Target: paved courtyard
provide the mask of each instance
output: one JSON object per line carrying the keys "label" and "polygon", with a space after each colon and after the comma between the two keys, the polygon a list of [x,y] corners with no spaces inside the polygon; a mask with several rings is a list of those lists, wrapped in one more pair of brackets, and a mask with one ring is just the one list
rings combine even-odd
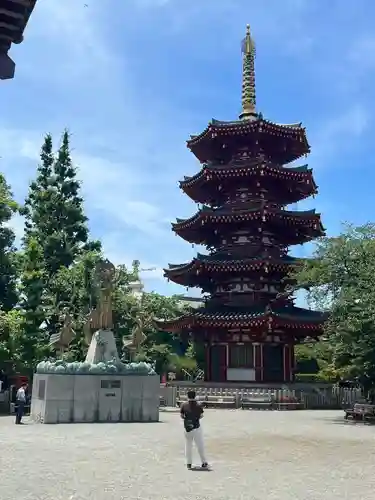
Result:
{"label": "paved courtyard", "polygon": [[203,423],[207,450],[213,471],[186,471],[184,463],[182,427],[177,412],[161,412],[161,422],[157,424],[123,424],[33,425],[15,426],[11,417],[0,417],[0,500],[67,500],[176,499],[180,500],[257,499],[298,500],[373,499],[375,488],[375,427],[343,423],[343,412],[282,412],[207,410]]}

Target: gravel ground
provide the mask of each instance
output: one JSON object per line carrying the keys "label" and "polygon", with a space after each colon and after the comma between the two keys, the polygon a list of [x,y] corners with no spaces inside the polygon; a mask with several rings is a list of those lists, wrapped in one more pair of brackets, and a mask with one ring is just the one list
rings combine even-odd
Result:
{"label": "gravel ground", "polygon": [[187,471],[184,464],[183,435],[179,415],[175,412],[162,412],[159,424],[85,424],[52,426],[32,424],[15,426],[11,417],[0,417],[0,500],[7,500],[112,500],[131,499],[225,500],[264,500],[320,500],[351,499],[369,500],[374,498],[375,478],[375,427],[343,422],[343,412],[315,411],[280,412],[228,410],[206,410],[203,424],[208,456],[213,471]]}

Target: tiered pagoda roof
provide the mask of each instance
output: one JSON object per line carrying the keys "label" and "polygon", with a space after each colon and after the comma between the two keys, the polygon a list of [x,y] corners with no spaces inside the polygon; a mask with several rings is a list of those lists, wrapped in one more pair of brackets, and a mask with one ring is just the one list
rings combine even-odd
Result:
{"label": "tiered pagoda roof", "polygon": [[169,264],[169,268],[164,270],[164,276],[178,284],[189,287],[202,287],[202,276],[209,276],[211,280],[218,279],[227,275],[230,276],[241,275],[239,276],[269,273],[278,273],[286,275],[294,267],[301,264],[303,259],[296,258],[286,255],[278,257],[268,257],[256,256],[249,258],[237,258],[224,253],[220,254],[206,255],[198,253],[197,257],[188,263],[180,264]]}
{"label": "tiered pagoda roof", "polygon": [[310,148],[306,138],[306,132],[301,123],[291,124],[287,125],[281,124],[277,124],[263,118],[261,114],[252,114],[252,119],[232,121],[221,121],[213,119],[202,133],[198,135],[193,135],[187,142],[188,147],[201,163],[209,162],[212,158],[213,154],[219,158],[225,156],[225,149],[229,151],[233,148],[237,149],[242,146],[250,147],[255,145],[259,148],[269,152],[269,160],[275,160],[283,164],[287,164],[305,155],[309,154]]}
{"label": "tiered pagoda roof", "polygon": [[[208,329],[227,328],[234,329],[241,328],[262,327],[267,326],[268,329],[274,329],[283,328],[289,330],[291,335],[296,337],[301,336],[313,336],[314,332],[321,333],[322,327],[322,322],[326,320],[326,315],[318,311],[308,310],[293,306],[278,308],[274,309],[270,306],[256,308],[242,307],[244,308],[222,307],[218,310],[208,307],[202,307],[172,320],[164,320],[156,321],[157,325],[168,331],[173,332],[185,331],[190,332],[197,329]],[[256,331],[253,335],[257,336],[259,335]]]}
{"label": "tiered pagoda roof", "polygon": [[198,286],[211,295],[203,307],[169,321],[156,320],[157,326],[164,331],[193,333],[200,338],[206,337],[207,331],[219,330],[230,332],[243,329],[259,341],[271,332],[276,331],[296,342],[306,336],[318,338],[322,331],[326,316],[319,312],[295,307],[291,298],[286,298],[286,288],[291,279],[289,272],[303,261],[287,255],[287,246],[304,243],[325,234],[319,214],[312,210],[305,211],[287,210],[286,206],[318,193],[312,172],[306,165],[291,167],[284,166],[310,152],[305,129],[301,124],[281,125],[265,119],[256,109],[254,60],[255,48],[248,28],[243,47],[242,111],[239,120],[227,122],[212,120],[202,133],[191,137],[187,142],[188,147],[203,165],[199,173],[180,182],[180,187],[191,199],[204,205],[189,219],[178,219],[172,226],[173,231],[188,242],[205,245],[211,253],[207,255],[200,254],[189,263],[168,266],[164,275],[176,283],[189,287]]}
{"label": "tiered pagoda roof", "polygon": [[260,162],[259,159],[250,159],[246,153],[242,153],[228,164],[206,163],[200,172],[193,176],[184,178],[180,183],[180,188],[192,199],[197,203],[218,205],[217,200],[223,200],[225,193],[224,185],[234,186],[246,184],[250,188],[255,188],[260,176],[267,187],[276,187],[278,196],[288,204],[294,203],[317,193],[317,187],[314,181],[312,170],[306,165],[288,168],[281,165],[277,165],[265,160]]}
{"label": "tiered pagoda roof", "polygon": [[320,216],[315,210],[301,211],[290,211],[277,207],[268,207],[261,202],[257,202],[251,208],[239,207],[223,206],[217,209],[205,206],[189,219],[177,219],[177,222],[172,224],[173,231],[187,241],[191,243],[211,245],[218,241],[219,237],[228,231],[228,226],[233,227],[234,223],[238,229],[253,224],[257,230],[259,224],[269,224],[278,230],[279,242],[287,244],[300,244],[324,235],[324,229],[321,223]]}

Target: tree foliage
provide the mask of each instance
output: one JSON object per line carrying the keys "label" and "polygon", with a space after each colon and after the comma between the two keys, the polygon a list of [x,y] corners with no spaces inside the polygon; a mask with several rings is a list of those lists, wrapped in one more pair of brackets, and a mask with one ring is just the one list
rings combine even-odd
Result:
{"label": "tree foliage", "polygon": [[[30,184],[26,200],[20,211],[25,221],[24,238],[19,252],[14,247],[14,234],[8,225],[14,213],[19,210],[4,177],[0,175],[0,369],[12,369],[31,374],[40,360],[54,355],[49,345],[50,335],[59,331],[61,327],[61,311],[67,307],[72,318],[75,335],[66,360],[83,361],[87,351],[83,330],[89,311],[97,305],[98,293],[95,271],[98,261],[104,257],[99,241],[91,241],[77,174],[70,153],[69,134],[65,130],[57,153],[54,152],[52,137],[48,134],[44,139],[35,178]],[[156,293],[143,293],[139,298],[132,293],[131,283],[139,280],[140,264],[136,259],[132,266],[118,265],[113,293],[113,309],[114,331],[119,353],[125,357],[129,355],[123,347],[123,339],[130,337],[137,322],[141,320],[145,340],[137,357],[154,363],[159,374],[173,368],[178,373],[185,371],[193,372],[197,367],[195,346],[189,344],[178,337],[156,329],[153,321],[155,317],[167,319],[181,314],[183,308],[177,297],[165,297]]]}
{"label": "tree foliage", "polygon": [[141,350],[137,355],[137,359],[155,363],[157,372],[161,373],[167,371],[170,365],[170,359],[173,354],[181,354],[185,351],[187,346],[182,343],[178,337],[166,332],[162,332],[156,329],[153,322],[153,318],[169,319],[181,314],[181,306],[177,297],[166,297],[154,292],[148,293],[143,293],[141,297],[137,297],[130,293],[130,283],[139,279],[138,272],[139,267],[135,261],[131,269],[127,270],[125,266],[119,266],[117,270],[119,276],[114,293],[114,328],[119,350],[126,358],[129,354],[122,348],[122,339],[129,336],[136,324],[136,320],[140,317],[143,327],[143,332],[146,338]]}
{"label": "tree foliage", "polygon": [[14,244],[15,236],[13,230],[7,225],[14,214],[18,212],[18,205],[14,200],[10,188],[7,183],[4,176],[0,173],[0,308],[6,311],[11,310],[17,302],[17,292],[16,288],[17,270],[17,263],[15,253]]}
{"label": "tree foliage", "polygon": [[297,277],[298,284],[308,287],[310,299],[314,305],[329,311],[329,319],[326,324],[327,363],[323,370],[341,378],[357,379],[367,388],[375,384],[375,224],[367,224],[360,227],[347,225],[339,236],[334,238],[324,238],[318,243],[314,258],[309,262],[298,272]]}
{"label": "tree foliage", "polygon": [[49,336],[61,328],[61,309],[68,305],[77,314],[78,309],[88,308],[87,287],[87,275],[89,264],[93,258],[92,253],[99,253],[101,246],[99,242],[89,242],[89,236],[86,217],[83,208],[83,200],[80,194],[80,184],[76,177],[76,171],[70,155],[69,134],[65,130],[58,152],[54,153],[51,135],[46,136],[42,147],[36,179],[31,183],[22,213],[25,217],[25,232],[22,256],[21,280],[21,303],[24,319],[24,358],[27,365],[33,365],[40,357],[49,353],[48,342]]}

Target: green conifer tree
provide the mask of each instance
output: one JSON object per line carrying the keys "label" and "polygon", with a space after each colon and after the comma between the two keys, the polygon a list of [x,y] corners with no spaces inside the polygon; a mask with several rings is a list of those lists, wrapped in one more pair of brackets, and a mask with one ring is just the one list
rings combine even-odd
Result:
{"label": "green conifer tree", "polygon": [[[25,265],[31,257],[39,260],[34,264],[41,274],[28,276],[26,266],[22,277],[25,317],[29,316],[27,322],[30,336],[39,324],[39,331],[42,327],[41,337],[44,342],[46,337],[60,329],[60,307],[71,303],[72,297],[68,287],[55,278],[62,268],[68,269],[88,250],[100,251],[100,242],[90,242],[87,225],[87,219],[84,213],[83,200],[79,193],[80,184],[76,176],[76,170],[72,162],[69,143],[69,134],[65,130],[57,155],[53,153],[52,137],[47,134],[41,152],[41,162],[38,167],[36,180],[31,183],[23,212],[26,220],[24,244],[25,256]],[[40,303],[38,308],[34,302],[34,285],[38,287],[43,282],[43,292],[39,297]]]}

